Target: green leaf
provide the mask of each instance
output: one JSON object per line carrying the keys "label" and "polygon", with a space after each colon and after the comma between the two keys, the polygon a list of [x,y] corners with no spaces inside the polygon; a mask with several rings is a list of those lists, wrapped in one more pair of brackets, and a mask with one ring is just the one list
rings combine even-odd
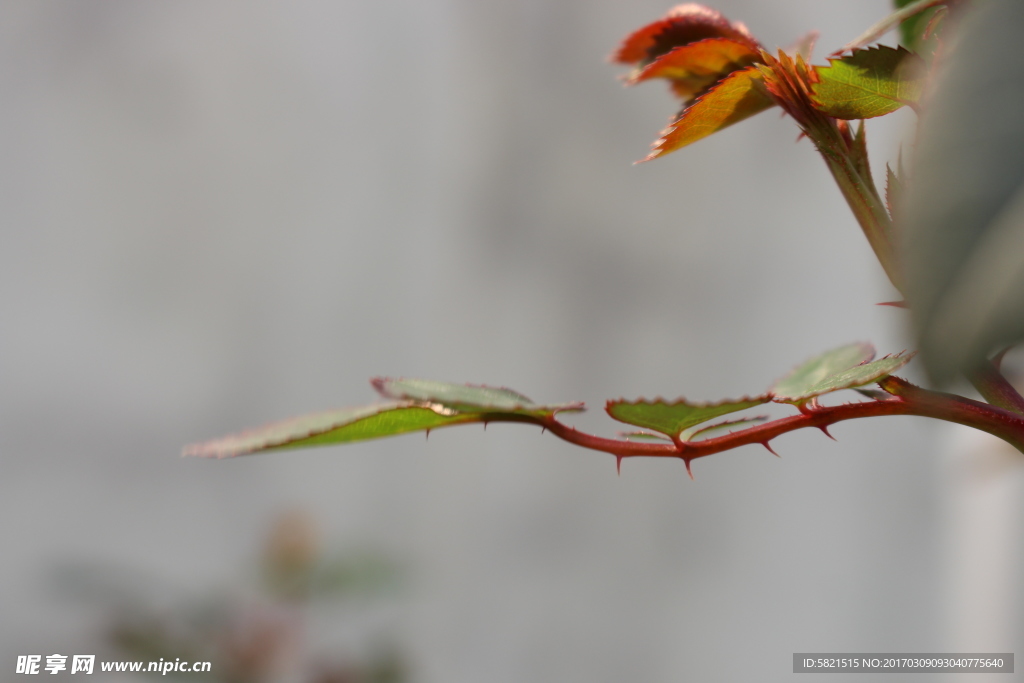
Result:
{"label": "green leaf", "polygon": [[1000,348],[1024,341],[1024,128],[1021,124],[1024,107],[1024,52],[1017,47],[1024,32],[1024,2],[991,2],[978,4],[958,26],[958,48],[946,58],[929,97],[927,115],[922,118],[900,217],[906,238],[902,261],[905,265],[907,299],[911,303],[921,356],[933,379],[940,384],[952,380],[958,372],[971,370]]}
{"label": "green leaf", "polygon": [[756,65],[734,72],[719,82],[685,109],[679,117],[663,131],[660,139],[655,142],[650,153],[643,161],[659,157],[684,147],[773,106],[775,102],[763,87],[763,78]]}
{"label": "green leaf", "polygon": [[912,358],[914,353],[905,355],[887,356],[872,362],[862,364],[844,371],[830,375],[820,382],[807,389],[804,396],[808,398],[841,390],[863,386],[877,381],[891,374],[908,363]]}
{"label": "green leaf", "polygon": [[692,427],[683,431],[680,435],[681,441],[692,441],[697,437],[708,437],[715,433],[727,430],[731,431],[752,425],[761,423],[769,418],[766,416],[755,416],[748,418],[730,420],[703,427]]}
{"label": "green leaf", "polygon": [[925,64],[921,58],[901,47],[878,46],[870,49],[859,50],[841,59],[830,59],[830,67],[814,67],[820,81],[813,86],[812,99],[815,106],[827,115],[842,119],[866,119],[891,113],[904,105],[915,107],[920,97],[924,82]]}
{"label": "green leaf", "polygon": [[801,403],[818,394],[807,393],[829,376],[842,372],[871,360],[875,354],[875,348],[869,343],[853,343],[826,352],[807,361],[776,382],[770,390],[776,401],[795,403]]}
{"label": "green leaf", "polygon": [[444,414],[423,406],[406,402],[389,403],[330,411],[291,419],[213,440],[188,446],[183,451],[184,456],[212,457],[221,458],[272,450],[344,443],[371,439],[483,420],[480,413]]}
{"label": "green leaf", "polygon": [[536,404],[525,396],[510,389],[475,385],[458,384],[418,379],[375,378],[370,382],[386,398],[416,402],[440,407],[439,412],[450,411],[464,413],[491,413],[514,414],[541,417],[549,416],[559,412],[584,410],[583,404],[578,402],[547,405]]}
{"label": "green leaf", "polygon": [[717,417],[766,403],[772,399],[769,395],[755,397],[747,397],[733,401],[724,401],[717,403],[692,403],[682,399],[669,403],[661,399],[650,401],[643,400],[633,401],[618,400],[608,402],[606,410],[610,416],[619,421],[662,433],[675,439],[685,430]]}

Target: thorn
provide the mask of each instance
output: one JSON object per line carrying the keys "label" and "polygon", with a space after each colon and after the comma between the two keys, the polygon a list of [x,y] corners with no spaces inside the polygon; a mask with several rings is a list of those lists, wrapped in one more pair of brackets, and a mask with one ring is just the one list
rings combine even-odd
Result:
{"label": "thorn", "polygon": [[694,479],[694,475],[693,475],[690,463],[691,463],[691,458],[683,458],[687,473],[692,481]]}
{"label": "thorn", "polygon": [[545,425],[541,425],[542,429],[542,436],[545,432],[546,434],[546,427]]}
{"label": "thorn", "polygon": [[827,428],[827,426],[819,426],[819,429],[827,436],[834,441],[836,441],[836,440],[829,432]]}
{"label": "thorn", "polygon": [[617,476],[621,476],[621,463],[623,459],[623,455],[616,455],[616,460]]}
{"label": "thorn", "polygon": [[907,309],[909,307],[906,301],[898,301],[880,302],[875,305],[882,306],[887,306]]}
{"label": "thorn", "polygon": [[781,457],[778,453],[773,450],[768,441],[761,442],[761,444],[771,453],[775,456],[781,458]]}
{"label": "thorn", "polygon": [[431,430],[432,429],[428,428],[425,431],[425,439],[429,439],[429,435]]}
{"label": "thorn", "polygon": [[486,431],[488,425],[488,421],[486,420],[482,420],[484,432],[485,431]]}

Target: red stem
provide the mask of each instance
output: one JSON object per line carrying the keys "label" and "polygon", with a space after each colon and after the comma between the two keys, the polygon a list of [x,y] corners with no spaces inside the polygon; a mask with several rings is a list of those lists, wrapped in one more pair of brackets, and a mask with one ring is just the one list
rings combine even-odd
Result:
{"label": "red stem", "polygon": [[585,448],[611,453],[618,458],[643,456],[652,457],[678,457],[687,462],[744,445],[759,444],[767,447],[772,439],[789,432],[810,427],[819,428],[827,433],[827,426],[846,420],[889,415],[913,415],[934,418],[969,426],[995,435],[1024,452],[1024,416],[983,403],[955,395],[923,389],[896,377],[887,377],[879,383],[892,397],[885,399],[827,407],[818,407],[793,415],[717,437],[696,442],[666,443],[638,442],[606,438],[582,432],[557,420],[555,416],[540,419],[521,416],[495,416],[488,421],[530,422],[539,424],[563,440]]}

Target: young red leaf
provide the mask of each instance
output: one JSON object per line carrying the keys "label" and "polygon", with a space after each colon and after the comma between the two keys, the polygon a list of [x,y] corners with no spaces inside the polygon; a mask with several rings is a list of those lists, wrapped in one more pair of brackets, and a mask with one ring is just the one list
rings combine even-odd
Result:
{"label": "young red leaf", "polygon": [[746,43],[724,38],[710,38],[675,48],[656,58],[633,75],[628,82],[636,83],[654,78],[665,78],[670,80],[676,94],[685,99],[689,99],[705,90],[727,74],[752,64],[758,59],[759,53]]}
{"label": "young red leaf", "polygon": [[819,110],[830,116],[841,119],[863,119],[886,115],[905,105],[915,107],[921,95],[925,74],[925,63],[920,57],[901,47],[878,46],[864,50],[859,50],[841,59],[830,59],[829,67],[815,67],[819,82],[813,85],[812,101]]}
{"label": "young red leaf", "polygon": [[677,150],[773,106],[775,102],[763,87],[763,77],[755,65],[732,73],[688,106],[677,119],[664,130],[652,147],[652,151],[643,161],[656,158]]}
{"label": "young red leaf", "polygon": [[631,34],[623,41],[610,58],[614,61],[626,64],[637,64],[641,66],[674,48],[709,38],[727,38],[746,44],[755,51],[761,47],[742,23],[729,21],[716,10],[694,3],[688,3],[674,7],[661,19],[645,26]]}

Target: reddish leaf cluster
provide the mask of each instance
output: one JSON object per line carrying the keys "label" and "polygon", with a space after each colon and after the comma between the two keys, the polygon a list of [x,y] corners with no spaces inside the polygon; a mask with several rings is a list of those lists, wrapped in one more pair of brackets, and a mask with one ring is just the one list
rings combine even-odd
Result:
{"label": "reddish leaf cluster", "polygon": [[[845,125],[835,119],[858,119],[883,114],[912,102],[920,88],[910,79],[900,87],[911,53],[890,48],[859,51],[826,67],[812,67],[804,59],[811,49],[814,33],[789,55],[780,49],[776,58],[767,52],[742,23],[729,21],[717,11],[701,5],[690,3],[674,7],[666,16],[630,34],[612,55],[612,60],[635,67],[626,79],[629,85],[659,77],[668,80],[673,92],[684,101],[684,106],[656,142],[645,161],[671,152],[778,104],[826,154],[846,154],[854,143]],[[909,100],[891,95],[890,90],[911,94]],[[838,81],[824,84],[829,87],[818,90],[823,77]],[[893,84],[879,91],[877,82]]]}

